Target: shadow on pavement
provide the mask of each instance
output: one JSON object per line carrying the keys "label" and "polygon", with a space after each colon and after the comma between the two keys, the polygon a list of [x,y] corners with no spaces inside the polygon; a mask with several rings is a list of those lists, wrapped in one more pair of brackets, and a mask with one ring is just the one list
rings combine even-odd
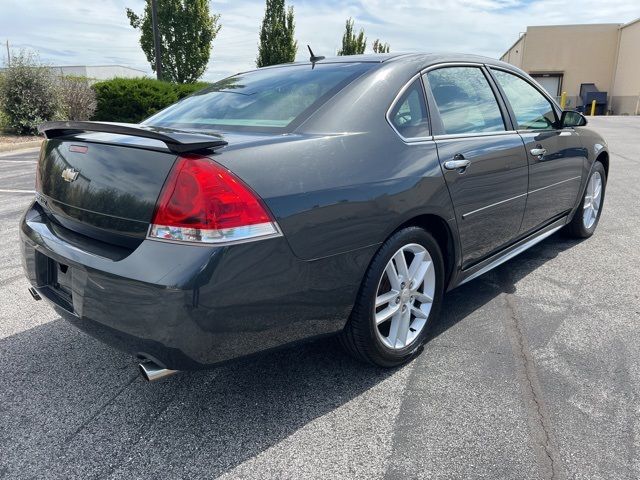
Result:
{"label": "shadow on pavement", "polygon": [[[0,340],[0,386],[0,478],[87,477],[93,476],[160,477],[218,476],[276,444],[317,418],[329,413],[370,389],[393,374],[395,370],[381,370],[355,361],[343,354],[334,339],[329,338],[202,372],[184,372],[159,383],[147,384],[139,377],[132,358],[104,346],[60,319]],[[510,281],[496,284],[490,281],[472,282],[448,294],[440,320],[434,324],[431,338],[438,336],[499,294],[513,289],[513,283],[577,242],[554,236],[500,268],[509,272]]]}
{"label": "shadow on pavement", "polygon": [[582,241],[565,237],[560,234],[556,234],[552,236],[486,274],[445,294],[443,307],[439,318],[432,326],[429,336],[428,341],[437,337],[479,308],[483,306],[502,293],[516,293],[516,288],[515,284],[530,273],[554,258],[563,251],[569,249]]}

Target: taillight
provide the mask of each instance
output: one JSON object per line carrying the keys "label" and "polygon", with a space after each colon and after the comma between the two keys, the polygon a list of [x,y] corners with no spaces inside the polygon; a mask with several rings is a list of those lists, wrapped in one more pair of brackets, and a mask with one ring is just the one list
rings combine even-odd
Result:
{"label": "taillight", "polygon": [[224,243],[280,235],[276,224],[258,197],[239,179],[230,172],[207,157],[192,155],[186,155],[178,158],[160,194],[149,232],[149,237],[166,240],[205,243]]}

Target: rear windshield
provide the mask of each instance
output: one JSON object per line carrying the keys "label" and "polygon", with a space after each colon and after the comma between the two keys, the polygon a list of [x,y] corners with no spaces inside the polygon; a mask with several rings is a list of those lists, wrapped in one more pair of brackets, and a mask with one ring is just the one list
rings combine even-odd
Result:
{"label": "rear windshield", "polygon": [[337,63],[333,64],[298,65],[257,70],[226,78],[199,92],[186,98],[145,120],[143,124],[157,126],[209,130],[287,131],[293,129],[339,90],[375,65],[371,63]]}

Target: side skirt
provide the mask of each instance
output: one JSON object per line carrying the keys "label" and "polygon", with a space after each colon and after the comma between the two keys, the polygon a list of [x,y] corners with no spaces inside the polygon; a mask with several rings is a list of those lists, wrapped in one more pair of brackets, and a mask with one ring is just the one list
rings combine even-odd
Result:
{"label": "side skirt", "polygon": [[565,216],[548,225],[530,236],[523,239],[504,250],[471,267],[460,272],[456,281],[449,289],[450,290],[456,287],[464,284],[478,277],[509,260],[540,242],[559,230],[567,224],[567,217]]}

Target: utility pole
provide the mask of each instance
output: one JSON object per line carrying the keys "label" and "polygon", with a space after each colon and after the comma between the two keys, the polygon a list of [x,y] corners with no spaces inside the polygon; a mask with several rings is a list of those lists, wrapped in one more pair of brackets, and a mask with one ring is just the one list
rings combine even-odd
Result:
{"label": "utility pole", "polygon": [[11,61],[9,43],[8,38],[6,41],[7,59],[7,67],[10,67],[11,65]]}
{"label": "utility pole", "polygon": [[152,26],[154,43],[155,61],[157,79],[162,81],[162,64],[161,60],[162,52],[161,38],[158,26],[157,0],[151,0]]}

